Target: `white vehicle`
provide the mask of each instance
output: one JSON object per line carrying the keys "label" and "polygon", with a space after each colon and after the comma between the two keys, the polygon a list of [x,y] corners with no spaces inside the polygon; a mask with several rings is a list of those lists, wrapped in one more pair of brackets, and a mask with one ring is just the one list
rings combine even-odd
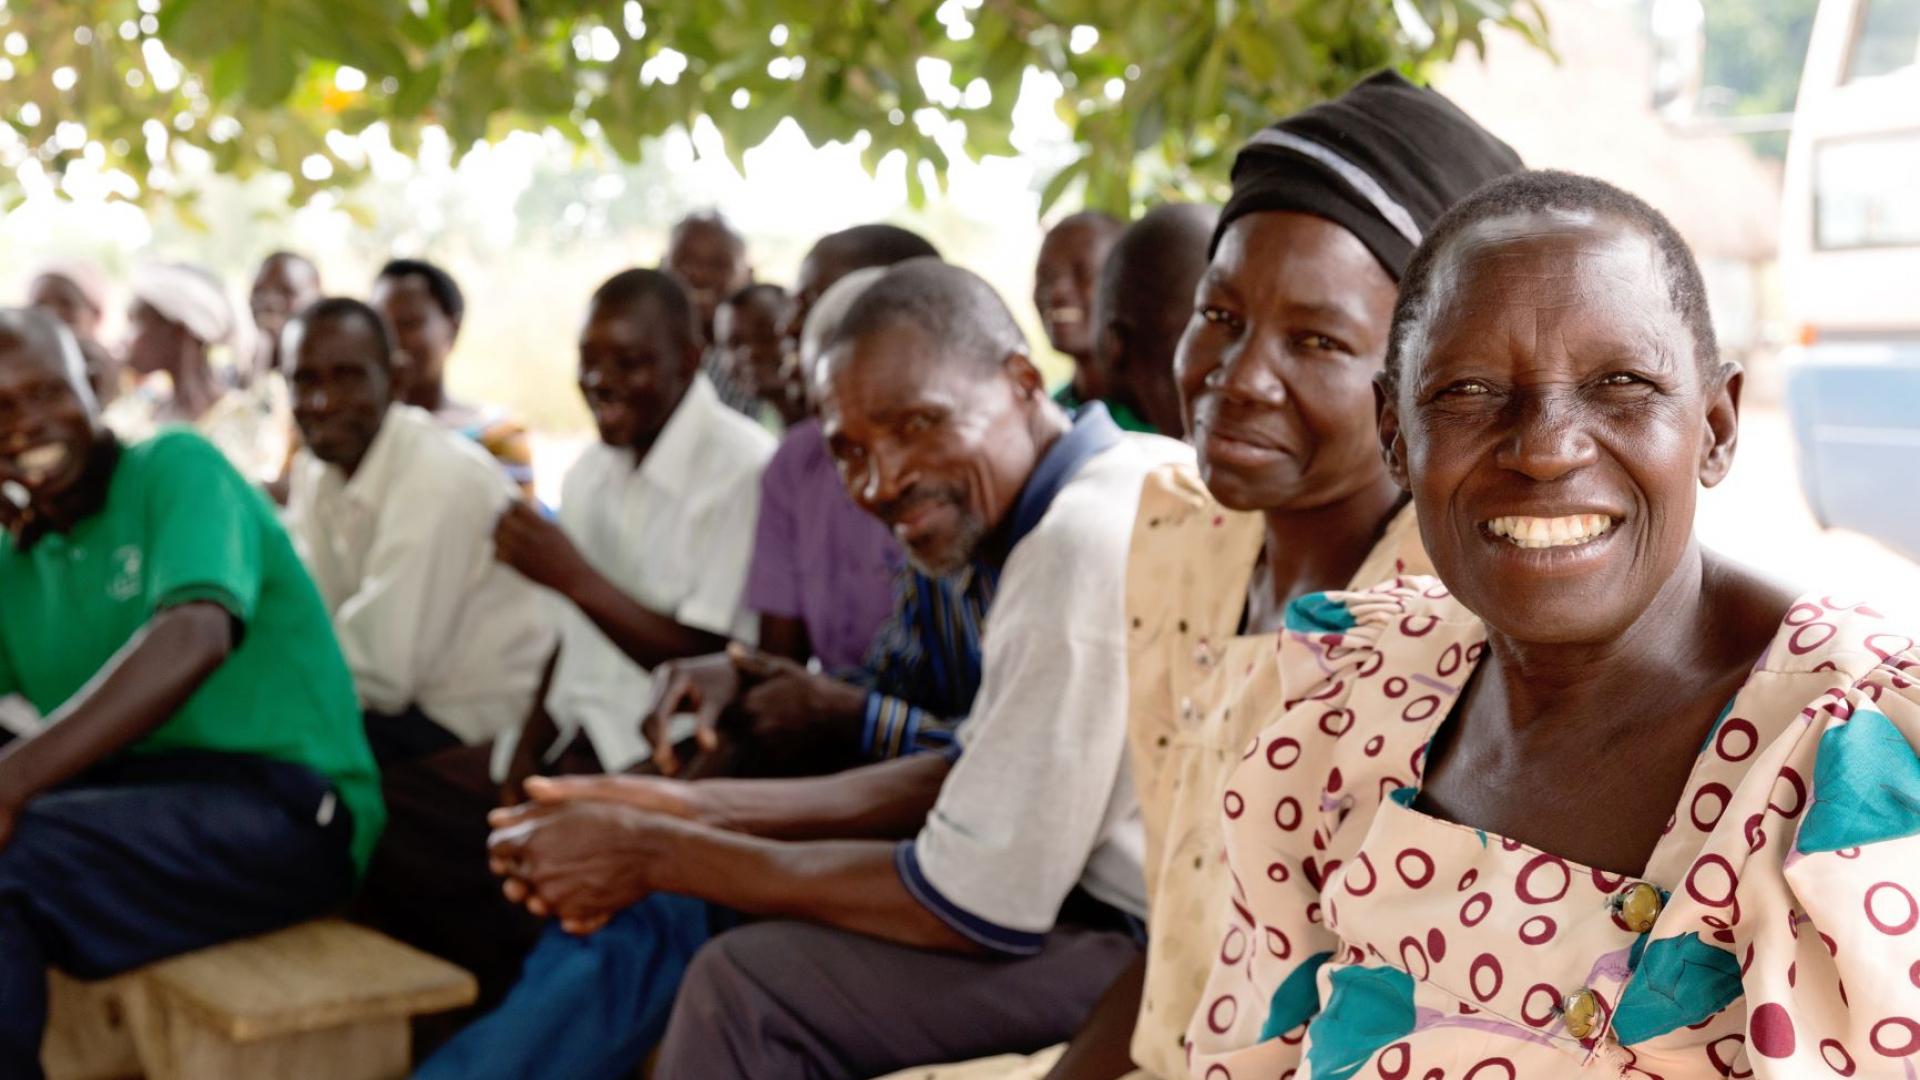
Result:
{"label": "white vehicle", "polygon": [[1801,479],[1809,502],[1823,524],[1855,529],[1920,558],[1920,0],[1823,0],[1817,12],[1795,112],[1786,170],[1781,261],[1788,315],[1797,329],[1798,343],[1785,354],[1787,398],[1799,446]]}

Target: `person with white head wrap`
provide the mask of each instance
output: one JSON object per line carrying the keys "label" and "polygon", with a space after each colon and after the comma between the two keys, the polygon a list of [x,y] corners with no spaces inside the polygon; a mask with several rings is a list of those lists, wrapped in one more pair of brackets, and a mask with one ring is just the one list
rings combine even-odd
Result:
{"label": "person with white head wrap", "polygon": [[231,368],[216,370],[213,359],[217,349],[227,357],[250,358],[254,331],[249,317],[231,301],[221,281],[208,269],[185,263],[151,263],[136,270],[131,283],[132,301],[128,315],[129,335],[124,347],[126,365],[143,381],[106,411],[107,425],[130,442],[147,437],[165,423],[188,423],[222,450],[242,474],[257,483],[268,483],[280,476],[289,452],[290,412],[284,383],[275,379],[259,380],[246,389],[231,387]]}

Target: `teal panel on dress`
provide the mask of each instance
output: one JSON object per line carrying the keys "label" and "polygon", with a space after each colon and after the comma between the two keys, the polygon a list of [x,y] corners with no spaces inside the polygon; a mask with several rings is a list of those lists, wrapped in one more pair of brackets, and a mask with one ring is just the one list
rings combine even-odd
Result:
{"label": "teal panel on dress", "polygon": [[1622,994],[1613,1019],[1614,1036],[1623,1045],[1633,1045],[1716,1015],[1743,995],[1739,962],[1732,954],[1701,940],[1697,934],[1691,933],[1649,943]]}
{"label": "teal panel on dress", "polygon": [[1314,593],[1299,598],[1289,603],[1284,614],[1284,629],[1304,633],[1339,633],[1347,631],[1356,625],[1356,621],[1343,603],[1334,599],[1328,593]]}
{"label": "teal panel on dress", "polygon": [[1404,808],[1411,808],[1419,793],[1417,788],[1412,786],[1404,786],[1389,792],[1389,798],[1395,803]]}
{"label": "teal panel on dress", "polygon": [[1307,1060],[1310,1075],[1317,1080],[1340,1080],[1353,1075],[1385,1047],[1413,1032],[1415,1025],[1414,981],[1408,973],[1392,967],[1345,967],[1333,973],[1328,1003],[1309,1028]]}
{"label": "teal panel on dress", "polygon": [[1291,972],[1276,990],[1271,1000],[1270,1011],[1261,1031],[1260,1040],[1265,1041],[1280,1037],[1312,1018],[1319,1009],[1319,1001],[1316,983],[1319,970],[1334,955],[1330,950],[1310,956]]}
{"label": "teal panel on dress", "polygon": [[1814,771],[1812,802],[1800,830],[1796,848],[1803,853],[1829,852],[1920,833],[1920,757],[1902,732],[1883,713],[1862,707],[1848,721],[1822,734]]}

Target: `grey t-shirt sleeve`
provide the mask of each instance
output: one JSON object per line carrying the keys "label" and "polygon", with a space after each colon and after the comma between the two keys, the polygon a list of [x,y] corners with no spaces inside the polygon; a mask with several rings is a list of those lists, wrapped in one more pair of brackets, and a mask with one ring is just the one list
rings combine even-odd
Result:
{"label": "grey t-shirt sleeve", "polygon": [[[922,832],[898,850],[897,861],[904,884],[917,899],[956,930],[987,947],[1010,953],[1037,952],[1068,894],[1082,878],[1096,849],[1105,841],[1125,749],[1125,650],[1119,633],[1065,633],[1052,620],[1000,620],[997,610],[987,637],[982,689],[963,734],[964,747]],[[1043,613],[1062,598],[1036,595],[1025,609]]]}

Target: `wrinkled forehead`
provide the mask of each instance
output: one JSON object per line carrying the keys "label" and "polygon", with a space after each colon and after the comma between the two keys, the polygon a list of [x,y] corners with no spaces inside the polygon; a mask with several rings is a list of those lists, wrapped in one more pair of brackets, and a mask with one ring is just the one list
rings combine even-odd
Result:
{"label": "wrinkled forehead", "polygon": [[1466,228],[1448,245],[1436,267],[1435,285],[1457,288],[1455,299],[1468,299],[1490,289],[1508,289],[1517,284],[1572,290],[1577,297],[1584,290],[1660,281],[1662,274],[1657,245],[1644,231],[1619,219],[1584,211],[1546,211],[1489,218]]}
{"label": "wrinkled forehead", "polygon": [[813,371],[816,392],[831,426],[886,422],[886,418],[920,406],[958,401],[987,374],[983,366],[954,358],[928,332],[907,319],[885,324],[856,338],[839,340],[822,352]]}
{"label": "wrinkled forehead", "polygon": [[1626,332],[1640,325],[1677,323],[1667,287],[1665,267],[1657,244],[1645,231],[1615,217],[1584,211],[1552,210],[1496,216],[1467,226],[1437,253],[1423,301],[1410,315],[1406,356],[1417,364],[1434,343],[1467,325],[1482,326],[1510,317],[1578,322],[1589,317],[1610,319]]}

